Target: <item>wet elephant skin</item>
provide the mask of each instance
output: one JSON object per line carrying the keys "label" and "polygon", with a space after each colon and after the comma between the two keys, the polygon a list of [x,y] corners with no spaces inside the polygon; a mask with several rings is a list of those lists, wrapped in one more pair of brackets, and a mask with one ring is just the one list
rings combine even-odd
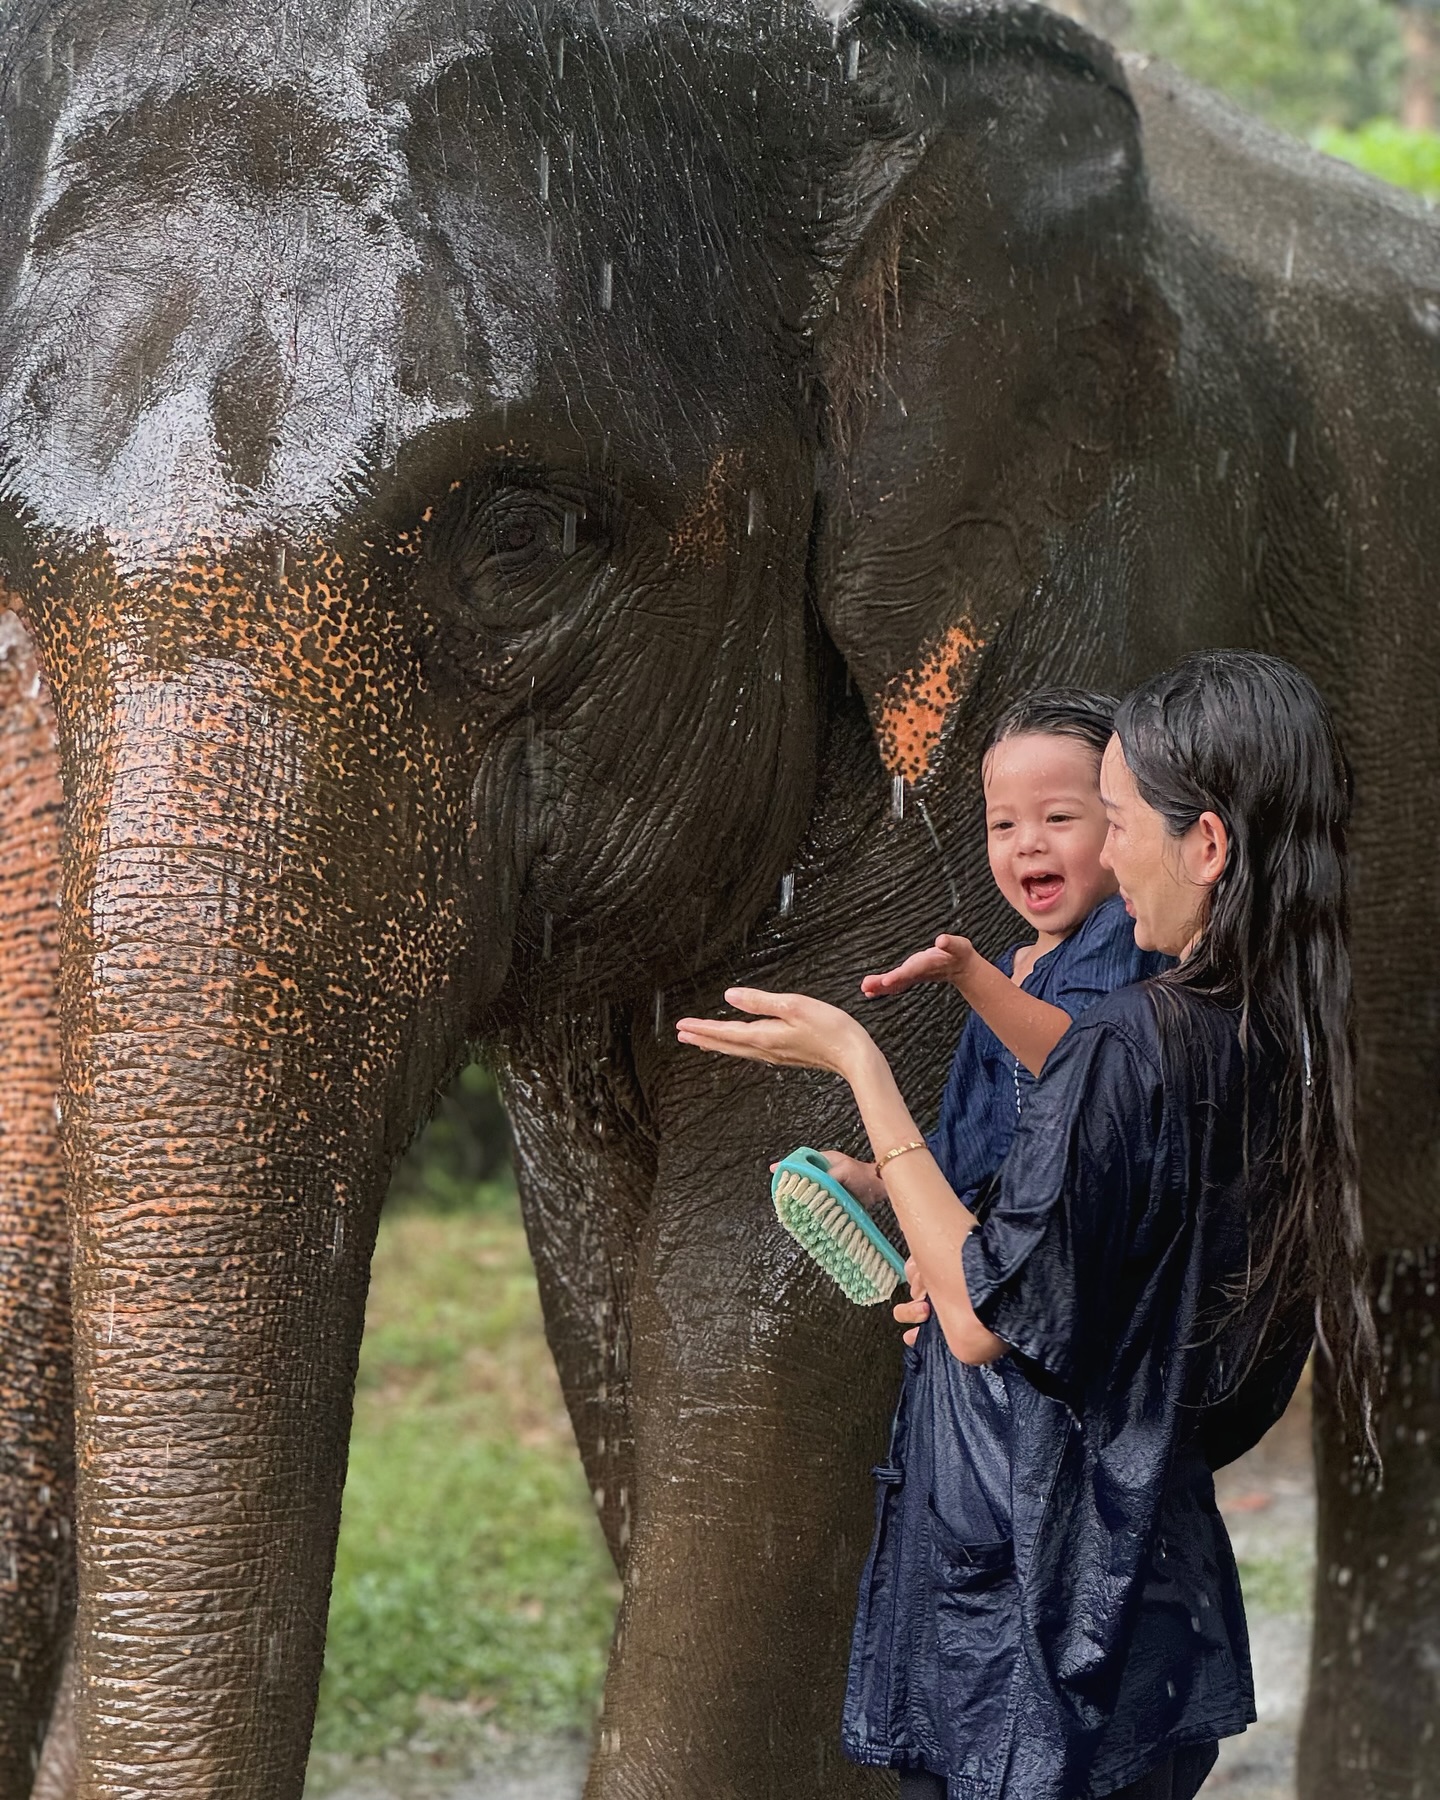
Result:
{"label": "wet elephant skin", "polygon": [[[891,1331],[827,1293],[769,1223],[763,1165],[778,1147],[855,1137],[834,1084],[679,1056],[668,1023],[741,979],[847,997],[859,973],[955,917],[992,945],[1004,936],[976,840],[973,752],[997,701],[1045,677],[1123,684],[1199,642],[1260,643],[1304,662],[1339,706],[1360,778],[1356,908],[1370,1215],[1377,1255],[1434,1237],[1437,958],[1406,823],[1436,814],[1437,333],[1440,249],[1433,220],[1251,128],[1157,69],[1122,70],[1096,41],[1036,7],[867,5],[836,32],[805,9],[605,9],[339,0],[298,9],[85,0],[17,9],[5,22],[0,224],[0,554],[52,689],[65,794],[59,1019],[74,1264],[79,1564],[76,1700],[82,1797],[298,1795],[313,1709],[370,1249],[387,1171],[471,1041],[501,1062],[549,1331],[601,1520],[626,1584],[589,1788],[592,1800],[871,1792],[836,1747],[846,1630],[870,1519],[865,1481],[899,1372]],[[1420,1658],[1385,1718],[1339,1734],[1345,1758],[1407,1794],[1436,1779],[1414,1760],[1430,1698]],[[933,995],[876,1014],[907,1090],[931,1109],[959,1018]],[[1367,1524],[1399,1546],[1408,1525],[1383,1503]]]}
{"label": "wet elephant skin", "polygon": [[62,799],[53,725],[33,647],[13,611],[0,611],[0,998],[0,1308],[0,1721],[0,1795],[28,1793],[59,1668],[58,1655],[73,1604],[73,1471],[68,1255],[56,1110],[61,1048],[55,998],[60,928],[57,881]]}

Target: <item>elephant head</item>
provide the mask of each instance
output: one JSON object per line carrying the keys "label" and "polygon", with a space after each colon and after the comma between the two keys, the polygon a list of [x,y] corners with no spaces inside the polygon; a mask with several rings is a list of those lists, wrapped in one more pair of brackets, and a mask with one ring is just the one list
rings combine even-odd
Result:
{"label": "elephant head", "polygon": [[[1096,613],[1062,651],[1044,622],[1077,597],[1078,575],[1056,548],[1121,477],[1141,420],[1163,415],[1168,320],[1145,272],[1146,211],[1133,106],[1107,52],[1038,7],[869,5],[841,28],[786,0],[761,11],[324,0],[306,10],[75,1],[8,20],[0,348],[6,565],[53,690],[65,780],[63,1105],[73,1221],[80,1497],[79,1707],[85,1796],[166,1793],[298,1794],[314,1698],[370,1249],[386,1173],[471,1038],[537,1041],[534,1019],[585,1014],[725,969],[807,843],[842,921],[824,948],[793,940],[799,966],[843,967],[962,900],[989,918],[977,848],[931,853],[969,804],[955,780],[997,654],[1009,681],[1120,666]],[[616,1733],[612,1791],[640,1790]],[[675,1698],[646,1663],[655,1718]],[[924,820],[890,818],[893,783]],[[873,1341],[848,1325],[831,1357]]]}

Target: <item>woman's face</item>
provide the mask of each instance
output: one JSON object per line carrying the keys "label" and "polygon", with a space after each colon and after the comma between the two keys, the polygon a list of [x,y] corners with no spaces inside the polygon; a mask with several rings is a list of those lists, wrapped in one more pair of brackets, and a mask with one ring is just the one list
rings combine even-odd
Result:
{"label": "woman's face", "polygon": [[1182,836],[1171,835],[1160,813],[1148,805],[1139,794],[1117,738],[1112,736],[1101,763],[1101,794],[1109,825],[1100,861],[1114,874],[1127,910],[1135,921],[1135,940],[1138,948],[1183,957],[1202,928],[1211,887],[1224,868],[1229,843],[1225,827],[1216,814],[1207,812]]}

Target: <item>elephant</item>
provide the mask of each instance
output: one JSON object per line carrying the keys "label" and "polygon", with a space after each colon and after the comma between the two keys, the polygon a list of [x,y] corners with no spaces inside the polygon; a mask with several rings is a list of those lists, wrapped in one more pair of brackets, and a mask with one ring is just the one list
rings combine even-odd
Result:
{"label": "elephant", "polygon": [[[674,1044],[671,1020],[716,1008],[732,982],[853,999],[859,975],[950,924],[995,947],[1007,932],[977,831],[976,748],[1003,700],[1051,679],[1121,688],[1200,645],[1256,645],[1296,660],[1331,697],[1357,771],[1353,908],[1367,1220],[1391,1386],[1379,1422],[1388,1482],[1366,1487],[1320,1370],[1320,1606],[1302,1768],[1306,1796],[1433,1794],[1440,1410],[1435,1345],[1440,965],[1422,856],[1439,810],[1440,232],[1427,209],[1264,130],[1162,66],[1130,61],[1044,6],[995,0],[866,0],[834,19],[797,0],[226,0],[17,0],[0,25],[0,561],[6,605],[0,787],[29,836],[6,841],[0,1290],[6,1348],[0,1509],[18,1559],[0,1594],[0,1797],[25,1795],[69,1626],[69,1320],[74,1357],[75,1791],[85,1800],[283,1800],[300,1794],[316,1696],[370,1254],[387,1173],[472,1045],[500,1069],[547,1328],[598,1516],[624,1586],[586,1795],[592,1800],[878,1792],[837,1750],[848,1628],[900,1351],[888,1319],[844,1303],[773,1226],[765,1164],[798,1142],[858,1145],[854,1118],[823,1078],[704,1061]],[[961,1013],[934,992],[873,1008],[875,1031],[921,1115],[932,1117]]]}

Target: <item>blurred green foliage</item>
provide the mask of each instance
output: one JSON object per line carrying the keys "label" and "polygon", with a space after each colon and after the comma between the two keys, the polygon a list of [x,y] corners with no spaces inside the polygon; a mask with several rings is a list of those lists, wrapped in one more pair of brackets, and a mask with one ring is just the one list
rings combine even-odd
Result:
{"label": "blurred green foliage", "polygon": [[1193,78],[1228,95],[1244,108],[1297,135],[1306,136],[1321,126],[1353,127],[1396,112],[1403,54],[1397,8],[1388,0],[1130,0],[1124,44],[1168,58]]}
{"label": "blurred green foliage", "polygon": [[1399,7],[1391,0],[1088,0],[1084,15],[1126,48],[1166,57],[1194,79],[1220,91],[1248,111],[1387,182],[1440,201],[1440,135],[1406,129],[1396,122],[1403,57]]}
{"label": "blurred green foliage", "polygon": [[387,1200],[389,1209],[419,1207],[432,1212],[484,1211],[509,1205],[513,1194],[512,1139],[493,1074],[478,1062],[466,1066],[439,1101],[435,1115],[396,1168]]}
{"label": "blurred green foliage", "polygon": [[1354,131],[1328,127],[1315,133],[1313,141],[1318,149],[1351,163],[1382,180],[1413,191],[1430,200],[1440,202],[1440,135],[1408,129],[1389,119],[1377,119]]}

